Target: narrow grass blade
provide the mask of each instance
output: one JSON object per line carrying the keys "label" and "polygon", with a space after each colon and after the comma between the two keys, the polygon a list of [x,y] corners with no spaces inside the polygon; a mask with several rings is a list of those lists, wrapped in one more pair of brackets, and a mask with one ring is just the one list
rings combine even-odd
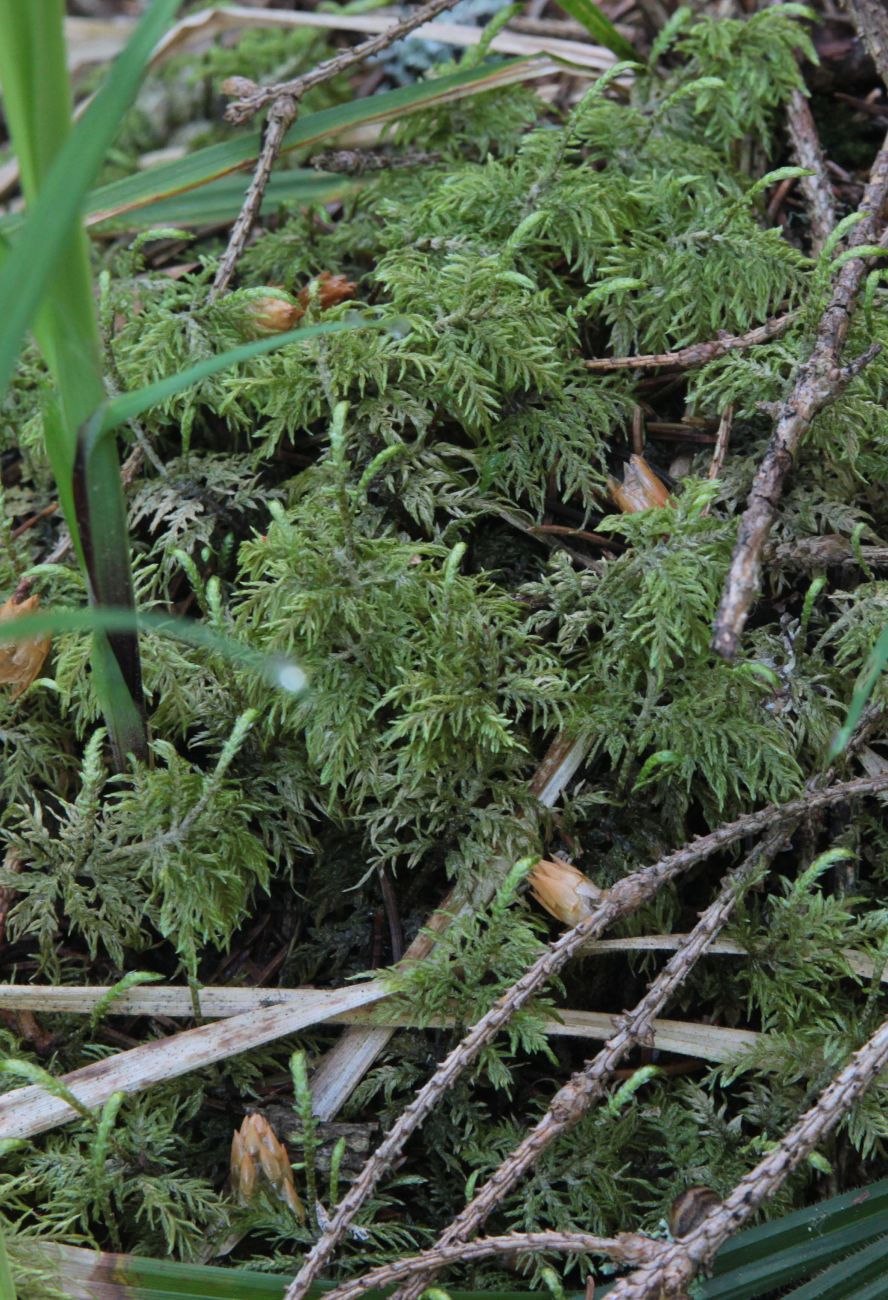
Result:
{"label": "narrow grass blade", "polygon": [[830,757],[836,757],[847,745],[862,714],[888,661],[888,625],[883,630],[854,688],[851,701],[845,721],[834,741],[830,753]]}
{"label": "narrow grass blade", "polygon": [[[0,300],[3,304],[3,318],[0,324],[0,390],[6,386],[12,373],[25,332],[32,321],[57,266],[58,259],[72,226],[78,221],[85,196],[102,163],[126,109],[131,105],[141,76],[154,47],[178,8],[178,0],[154,0],[127,46],[113,66],[92,104],[60,149],[10,253],[0,267]],[[18,0],[3,0],[13,21]]]}
{"label": "narrow grass blade", "polygon": [[290,659],[263,654],[199,622],[180,618],[174,615],[137,612],[127,608],[93,608],[47,610],[0,623],[0,644],[11,641],[33,639],[39,635],[73,632],[103,632],[112,634],[142,630],[153,631],[220,655],[232,664],[246,669],[267,682],[292,694],[298,694],[307,688],[307,678],[301,668]]}
{"label": "narrow grass blade", "polygon": [[4,1234],[0,1229],[0,1300],[16,1300],[16,1289],[10,1267]]}
{"label": "narrow grass blade", "polygon": [[596,41],[623,59],[641,62],[638,52],[628,40],[620,34],[613,24],[593,0],[556,0],[560,7],[585,28]]}
{"label": "narrow grass blade", "polygon": [[786,1300],[875,1300],[879,1297],[888,1296],[888,1237],[882,1236],[863,1249],[854,1253],[839,1261],[807,1283],[787,1294]]}
{"label": "narrow grass blade", "polygon": [[[308,147],[348,129],[359,126],[396,120],[420,109],[494,89],[542,73],[552,66],[548,60],[525,58],[504,61],[492,67],[485,65],[326,109],[298,120],[285,137],[282,153]],[[257,133],[251,133],[196,151],[182,159],[137,174],[96,190],[87,200],[88,225],[96,224],[140,207],[205,184],[251,165],[257,157],[262,137]]]}

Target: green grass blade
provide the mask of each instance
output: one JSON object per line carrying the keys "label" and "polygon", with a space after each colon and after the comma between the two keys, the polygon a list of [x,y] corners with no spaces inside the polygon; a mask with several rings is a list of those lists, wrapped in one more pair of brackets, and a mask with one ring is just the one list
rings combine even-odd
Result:
{"label": "green grass blade", "polygon": [[[3,318],[0,324],[0,390],[4,389],[12,373],[25,332],[30,325],[54,275],[58,274],[58,261],[79,218],[86,193],[100,167],[126,109],[130,106],[150,54],[178,7],[178,0],[154,0],[124,51],[111,68],[106,79],[89,108],[58,151],[10,254],[0,267],[0,300],[3,304]],[[2,0],[4,20],[13,24],[22,12],[19,0]]]}
{"label": "green grass blade", "polygon": [[142,630],[155,632],[220,655],[235,666],[243,668],[270,684],[293,694],[301,694],[307,688],[307,676],[291,658],[262,653],[200,622],[181,618],[173,615],[119,608],[90,607],[77,609],[51,609],[0,622],[0,644],[72,632],[102,632],[109,634]]}
{"label": "green grass blade", "polygon": [[10,1266],[4,1235],[0,1229],[0,1300],[16,1300],[16,1290]]}
{"label": "green grass blade", "polygon": [[[540,60],[533,58],[503,60],[494,66],[485,65],[336,106],[299,119],[285,137],[282,153],[308,147],[352,127],[396,120],[414,111],[512,83],[520,71],[532,75]],[[197,187],[249,166],[256,160],[261,141],[259,133],[249,133],[197,151],[175,162],[162,165],[112,183],[94,192],[87,200],[88,225],[97,224],[148,204]]]}
{"label": "green grass blade", "polygon": [[609,49],[620,58],[637,62],[641,62],[638,52],[628,40],[620,34],[616,28],[593,0],[557,0],[559,6],[586,29],[597,43]]}
{"label": "green grass blade", "polygon": [[888,1237],[882,1236],[865,1248],[836,1263],[811,1281],[787,1294],[786,1300],[864,1300],[864,1296],[871,1300],[888,1296]]}
{"label": "green grass blade", "polygon": [[137,417],[153,406],[216,373],[284,346],[327,335],[363,328],[402,329],[401,321],[359,317],[354,319],[302,327],[248,343],[205,359],[182,371],[132,392],[123,394],[104,403],[82,435],[92,444],[127,421]]}
{"label": "green grass blade", "polygon": [[830,752],[830,758],[836,757],[847,745],[882,672],[888,662],[888,625],[883,630],[855,686],[845,721],[833,743]]}
{"label": "green grass blade", "polygon": [[[237,216],[243,203],[245,178],[235,172],[197,188],[155,201],[103,222],[95,228],[96,235],[174,225],[181,226],[198,226],[229,223]],[[262,215],[272,214],[283,205],[308,206],[339,200],[362,183],[358,180],[330,173],[320,173],[303,168],[273,173],[266,188],[261,209]]]}

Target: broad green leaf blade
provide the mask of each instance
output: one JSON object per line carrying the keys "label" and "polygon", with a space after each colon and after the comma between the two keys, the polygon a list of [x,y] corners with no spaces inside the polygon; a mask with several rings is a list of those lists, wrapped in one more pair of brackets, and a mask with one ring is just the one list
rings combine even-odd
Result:
{"label": "broad green leaf blade", "polygon": [[105,81],[89,108],[59,151],[14,246],[0,268],[0,300],[3,304],[3,318],[0,324],[0,391],[8,384],[24,336],[45,293],[70,230],[79,217],[85,195],[99,169],[124,114],[134,98],[141,76],[153,49],[178,7],[178,0],[154,0],[127,46],[112,66]]}
{"label": "broad green leaf blade", "polygon": [[874,1300],[888,1296],[888,1237],[883,1236],[861,1250],[838,1262],[824,1272],[819,1274],[808,1283],[787,1294],[786,1300]]}
{"label": "broad green leaf blade", "polygon": [[640,56],[633,46],[615,27],[593,0],[556,0],[560,7],[584,27],[592,36],[597,43],[609,49],[620,58],[641,62]]}
{"label": "broad green leaf blade", "polygon": [[[396,120],[416,110],[498,88],[541,73],[549,65],[547,60],[535,57],[508,60],[463,71],[344,104],[298,119],[285,138],[282,152],[308,147],[355,126]],[[88,225],[93,225],[146,205],[195,188],[251,165],[257,157],[261,135],[251,133],[197,151],[181,159],[117,181],[94,192],[87,201]]]}
{"label": "broad green leaf blade", "polygon": [[[235,219],[242,207],[247,176],[233,173],[199,187],[165,198],[107,220],[95,228],[97,235],[175,225],[188,227],[229,223]],[[266,188],[261,209],[263,215],[272,214],[282,205],[305,206],[325,204],[343,197],[363,182],[354,178],[302,169],[273,172]]]}

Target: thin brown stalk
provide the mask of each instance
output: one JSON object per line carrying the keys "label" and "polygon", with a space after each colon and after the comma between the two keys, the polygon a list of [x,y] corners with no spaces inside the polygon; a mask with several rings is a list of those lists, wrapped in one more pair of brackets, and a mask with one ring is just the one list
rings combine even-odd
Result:
{"label": "thin brown stalk", "polygon": [[693,344],[673,352],[622,357],[588,359],[583,362],[587,369],[594,371],[612,371],[626,369],[661,368],[678,368],[685,369],[701,366],[733,350],[759,345],[782,335],[797,318],[798,312],[791,312],[767,321],[762,325],[739,335],[723,335],[715,339]]}
{"label": "thin brown stalk", "polygon": [[656,1259],[619,1281],[609,1294],[611,1300],[659,1300],[686,1295],[688,1286],[696,1275],[708,1266],[723,1243],[752,1217],[763,1203],[773,1197],[793,1171],[797,1169],[844,1117],[888,1064],[888,1024],[887,1020],[832,1081],[814,1106],[810,1108],[767,1156],[741,1180],[727,1198],[714,1206],[691,1232],[669,1245]]}
{"label": "thin brown stalk", "polygon": [[840,784],[782,805],[769,807],[725,825],[616,883],[587,917],[553,943],[525,973],[468,1032],[409,1103],[353,1183],[285,1294],[285,1300],[301,1300],[324,1266],[357,1213],[435,1105],[511,1017],[565,966],[582,948],[585,943],[656,895],[662,886],[692,866],[739,839],[800,817],[820,807],[888,788],[888,773]]}
{"label": "thin brown stalk", "polygon": [[717,432],[716,441],[708,471],[708,478],[712,480],[717,479],[721,473],[726,455],[734,418],[734,404],[728,404],[722,414]]}
{"label": "thin brown stalk", "polygon": [[[748,612],[760,586],[763,550],[776,515],[785,480],[793,464],[800,440],[817,414],[837,397],[880,349],[876,344],[848,364],[840,365],[840,356],[849,330],[851,314],[868,264],[863,257],[850,259],[839,269],[829,304],[823,313],[809,358],[799,369],[791,391],[781,407],[771,440],[751,488],[714,627],[713,649],[727,659],[735,657]],[[853,248],[875,243],[879,238],[881,213],[888,194],[888,137],[876,158],[859,210],[863,216],[850,235],[849,246]]]}
{"label": "thin brown stalk", "polygon": [[888,13],[883,0],[845,0],[845,5],[873,60],[884,84],[888,87]]}
{"label": "thin brown stalk", "polygon": [[275,100],[270,109],[261,148],[243,204],[232,228],[226,249],[220,261],[209,297],[214,299],[227,289],[261,207],[267,184],[287,131],[294,121],[298,110],[298,97],[282,94]]}
{"label": "thin brown stalk", "polygon": [[787,120],[794,158],[798,165],[813,173],[799,178],[809,214],[812,252],[818,253],[835,227],[836,218],[833,194],[826,167],[826,162],[808,101],[802,91],[796,89],[790,98]]}

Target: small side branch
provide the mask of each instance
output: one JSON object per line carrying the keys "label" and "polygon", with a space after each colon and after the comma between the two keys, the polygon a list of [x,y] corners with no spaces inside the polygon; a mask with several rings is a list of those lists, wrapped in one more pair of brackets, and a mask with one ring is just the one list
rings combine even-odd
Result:
{"label": "small side branch", "polygon": [[627,369],[662,368],[677,368],[686,369],[701,366],[731,351],[762,344],[782,335],[798,317],[798,312],[791,312],[767,321],[762,325],[740,335],[722,335],[715,339],[698,343],[670,353],[636,355],[628,357],[587,359],[583,364],[591,371],[606,372]]}
{"label": "small side branch", "polygon": [[[849,330],[851,315],[867,265],[863,257],[848,260],[839,270],[830,300],[821,319],[811,354],[799,370],[791,392],[782,405],[772,437],[751,489],[714,626],[713,649],[728,660],[735,656],[748,613],[760,585],[763,549],[776,516],[784,484],[801,440],[817,414],[836,398],[880,349],[876,344],[849,364],[840,366],[840,355]],[[888,193],[888,136],[874,164],[860,208],[863,218],[853,229],[849,243],[852,248],[872,244],[878,241],[882,212]]]}
{"label": "small side branch", "polygon": [[787,1179],[838,1124],[888,1064],[888,1024],[887,1020],[834,1079],[817,1101],[764,1159],[742,1179],[724,1201],[715,1205],[690,1233],[671,1244],[655,1260],[618,1282],[610,1294],[611,1300],[656,1300],[685,1295],[693,1278],[712,1261],[722,1244],[748,1221],[765,1201],[773,1197]]}
{"label": "small side branch", "polygon": [[789,822],[820,807],[888,788],[888,775],[882,774],[834,786],[779,806],[773,806],[731,822],[681,848],[655,864],[639,870],[613,885],[589,916],[558,938],[471,1029],[419,1090],[362,1169],[314,1246],[285,1294],[285,1300],[301,1300],[320,1273],[356,1215],[431,1110],[505,1024],[582,949],[585,943],[656,895],[661,887],[695,864],[743,837]]}

